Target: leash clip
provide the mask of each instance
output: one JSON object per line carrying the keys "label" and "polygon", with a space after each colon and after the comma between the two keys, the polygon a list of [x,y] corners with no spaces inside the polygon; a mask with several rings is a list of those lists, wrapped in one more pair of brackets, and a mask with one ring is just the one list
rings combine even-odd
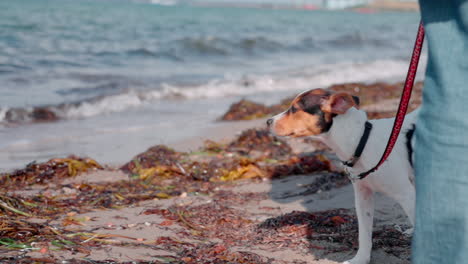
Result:
{"label": "leash clip", "polygon": [[351,168],[347,166],[346,165],[343,169],[345,174],[352,183],[356,182],[357,180],[361,180],[360,179],[359,175],[356,175],[351,172]]}
{"label": "leash clip", "polygon": [[345,164],[346,168],[353,167],[358,160],[360,158],[356,156],[351,157],[353,158],[349,158],[351,159],[343,162],[342,162],[344,166]]}

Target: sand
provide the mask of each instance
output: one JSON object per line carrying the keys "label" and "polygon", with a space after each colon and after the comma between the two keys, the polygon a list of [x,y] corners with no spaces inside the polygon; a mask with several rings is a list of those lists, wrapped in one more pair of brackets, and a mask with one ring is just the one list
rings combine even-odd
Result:
{"label": "sand", "polygon": [[402,11],[419,11],[419,6],[418,2],[403,1],[383,0],[377,0],[368,5],[370,6],[369,7],[383,10]]}
{"label": "sand", "polygon": [[[250,241],[219,249],[246,254],[253,253],[274,263],[337,263],[351,258],[356,253],[355,249],[341,249],[340,243],[324,241],[310,241],[303,235],[293,232],[289,234],[281,233],[281,239],[275,240],[275,232],[268,230],[264,231],[265,236],[256,235],[254,227],[283,215],[304,212],[317,212],[338,209],[349,210],[349,215],[354,216],[354,203],[353,190],[351,185],[310,194],[303,192],[320,174],[298,175],[276,180],[243,180],[224,185],[210,195],[184,193],[179,196],[168,199],[156,199],[142,202],[134,206],[118,209],[100,210],[74,215],[74,219],[85,219],[78,228],[83,232],[91,232],[109,235],[109,243],[99,248],[86,253],[63,251],[50,251],[43,253],[36,251],[21,252],[27,256],[38,258],[54,258],[60,260],[81,260],[131,262],[152,261],[162,261],[159,263],[175,263],[170,261],[171,257],[181,253],[176,249],[172,250],[157,245],[169,236],[179,243],[185,242],[203,245],[210,243],[217,245],[223,241],[223,237],[213,237],[206,241],[200,241],[187,235],[187,233],[196,232],[196,228],[179,221],[171,221],[156,213],[147,213],[153,210],[162,210],[175,207],[186,208],[204,207],[211,208],[227,207],[230,213],[249,220],[237,231],[249,233],[251,237],[258,239],[258,243]],[[28,196],[39,193],[69,193],[76,190],[66,186],[84,183],[109,182],[125,179],[129,176],[116,169],[106,169],[85,174],[64,180],[61,184],[56,184],[45,186],[35,186],[27,191],[19,191],[15,193]],[[205,139],[221,141],[231,139],[246,128],[263,126],[265,120],[235,122],[221,122],[215,130],[208,131],[203,135],[171,145],[177,150],[188,151],[197,149]],[[378,194],[376,201],[375,230],[390,226],[403,231],[408,228],[409,222],[400,207],[393,201]],[[398,254],[392,254],[381,248],[373,250],[371,263],[403,264],[409,262],[409,246],[399,248]],[[296,151],[313,150],[311,146],[297,141],[290,141]],[[62,219],[52,221],[49,225],[58,225]],[[13,251],[5,254],[16,257],[18,252]],[[329,247],[339,249],[335,252],[325,249]],[[356,230],[355,222],[351,229]],[[304,226],[298,226],[301,231]],[[287,234],[290,238],[285,240]]]}

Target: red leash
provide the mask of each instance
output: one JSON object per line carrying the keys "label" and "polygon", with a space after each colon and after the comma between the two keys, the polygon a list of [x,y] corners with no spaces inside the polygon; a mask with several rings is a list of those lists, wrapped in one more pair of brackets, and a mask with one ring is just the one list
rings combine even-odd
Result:
{"label": "red leash", "polygon": [[402,94],[390,137],[385,150],[380,160],[376,166],[369,170],[358,175],[358,179],[362,179],[366,177],[371,173],[375,172],[385,161],[389,157],[396,142],[403,124],[411,96],[412,91],[415,79],[422,48],[424,40],[424,28],[421,20],[419,27],[410,63]]}

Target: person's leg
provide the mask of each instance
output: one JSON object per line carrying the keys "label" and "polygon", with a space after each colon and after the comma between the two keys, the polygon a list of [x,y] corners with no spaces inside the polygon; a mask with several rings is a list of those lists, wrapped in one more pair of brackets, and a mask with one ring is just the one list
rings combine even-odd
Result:
{"label": "person's leg", "polygon": [[420,0],[422,18],[425,26],[429,55],[423,94],[423,102],[416,130],[415,164],[416,178],[416,213],[415,230],[413,240],[413,263],[417,264],[468,263],[468,1],[440,0]]}

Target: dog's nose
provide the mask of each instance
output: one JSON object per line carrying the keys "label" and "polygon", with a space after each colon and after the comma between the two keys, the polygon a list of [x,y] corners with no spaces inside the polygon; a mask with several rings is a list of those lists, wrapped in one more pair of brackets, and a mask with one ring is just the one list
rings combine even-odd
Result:
{"label": "dog's nose", "polygon": [[273,119],[271,118],[266,121],[267,126],[271,126],[272,122],[273,124]]}

